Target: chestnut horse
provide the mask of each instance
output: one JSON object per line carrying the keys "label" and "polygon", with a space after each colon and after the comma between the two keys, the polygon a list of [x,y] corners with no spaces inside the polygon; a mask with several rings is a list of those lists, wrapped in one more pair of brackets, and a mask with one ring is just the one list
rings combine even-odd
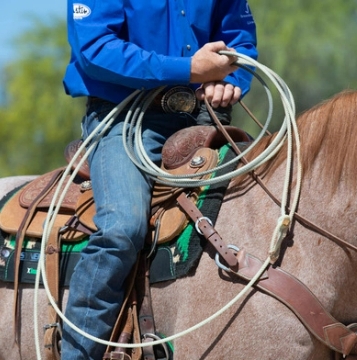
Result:
{"label": "chestnut horse", "polygon": [[[301,160],[303,171],[301,194],[297,212],[300,218],[304,218],[353,245],[357,244],[357,91],[344,91],[299,116],[298,125],[301,142]],[[342,358],[317,339],[288,307],[275,298],[253,286],[245,296],[212,321],[186,335],[174,340],[174,360],[224,359],[278,360],[322,360]],[[350,324],[357,321],[357,252],[329,238],[297,218],[283,242],[279,259],[275,265],[296,277],[307,286],[331,315],[341,323]],[[207,244],[197,267],[189,276],[173,281],[158,283],[151,287],[157,331],[168,336],[184,331],[212,315],[232,300],[245,286],[246,282],[217,268],[214,260],[215,252],[211,245]],[[246,175],[232,180],[226,192],[215,227],[226,244],[233,244],[264,261],[267,257],[271,238],[281,209],[250,176]],[[21,318],[19,346],[15,345],[12,314],[13,298],[13,284],[0,283],[0,311],[1,315],[0,360],[18,360],[20,351],[23,359],[30,360],[35,359],[32,310],[34,293],[32,286],[24,285],[20,288]],[[282,149],[276,156],[257,170],[270,192],[280,200],[285,176],[286,152]],[[39,325],[47,324],[46,296],[44,290],[40,288],[39,299],[40,306]],[[253,157],[267,147],[274,135],[263,138],[248,157]],[[4,180],[0,183],[2,195],[16,185],[13,178]],[[64,303],[68,291],[64,289]]]}

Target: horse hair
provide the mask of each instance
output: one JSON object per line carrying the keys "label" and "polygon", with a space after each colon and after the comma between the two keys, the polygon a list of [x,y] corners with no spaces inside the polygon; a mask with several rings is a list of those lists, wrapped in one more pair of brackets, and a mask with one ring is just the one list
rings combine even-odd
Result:
{"label": "horse hair", "polygon": [[[327,177],[330,181],[328,185],[331,191],[335,192],[341,181],[351,189],[356,188],[357,182],[357,168],[355,162],[357,158],[357,128],[356,124],[357,116],[357,91],[351,90],[346,90],[337,94],[331,98],[316,105],[312,108],[304,112],[298,117],[297,121],[301,144],[301,159],[303,176],[309,176],[318,158],[321,159],[319,167],[322,177]],[[271,174],[286,160],[286,142],[277,155],[269,162],[258,169],[258,173],[267,175]],[[264,137],[260,142],[247,157],[248,160],[255,157],[257,153],[261,153],[272,141],[275,135]],[[245,177],[236,180],[235,184],[240,183]],[[336,138],[341,140],[336,142]]]}

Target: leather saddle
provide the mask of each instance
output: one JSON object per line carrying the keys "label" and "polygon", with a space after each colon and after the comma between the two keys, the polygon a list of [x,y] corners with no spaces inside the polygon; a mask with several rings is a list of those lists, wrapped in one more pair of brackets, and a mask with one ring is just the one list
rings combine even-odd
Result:
{"label": "leather saddle", "polygon": [[[217,166],[218,156],[217,150],[227,142],[222,134],[214,126],[196,126],[181,130],[169,138],[162,149],[162,168],[172,174],[193,174],[207,170]],[[65,168],[61,168],[40,176],[25,186],[18,192],[5,204],[0,213],[0,228],[7,233],[17,234],[23,220],[36,199],[46,187],[50,187],[46,194],[36,205],[36,209],[32,211],[31,218],[25,230],[25,235],[41,239],[43,232],[43,226],[54,194],[57,188],[59,174],[63,172]],[[69,187],[55,219],[54,225],[60,228],[62,240],[69,241],[76,241],[97,230],[93,220],[95,208],[90,182],[89,166],[86,161]],[[169,241],[180,233],[188,221],[187,217],[176,204],[175,198],[183,189],[176,188],[156,183],[152,195],[152,217],[150,223],[154,228],[152,237],[156,236],[158,243]],[[239,142],[249,141],[248,135],[237,127],[227,126],[226,130],[234,141]],[[69,162],[81,144],[79,140],[73,142],[66,147],[65,158]],[[195,201],[200,189],[191,189],[191,200]],[[79,158],[73,166],[74,167],[78,164]],[[63,186],[68,182],[69,175]]]}

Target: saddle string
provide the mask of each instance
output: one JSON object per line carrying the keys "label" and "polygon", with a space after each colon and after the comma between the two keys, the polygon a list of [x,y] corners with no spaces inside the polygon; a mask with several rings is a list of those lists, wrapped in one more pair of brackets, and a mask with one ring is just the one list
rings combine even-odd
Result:
{"label": "saddle string", "polygon": [[[59,193],[60,185],[52,200],[49,213],[54,215],[46,217],[44,233],[42,240],[40,257],[36,279],[36,293],[38,292],[40,275],[42,271],[43,283],[47,293],[49,301],[63,321],[64,321],[75,330],[90,339],[94,341],[113,346],[134,347],[152,346],[170,341],[175,339],[199,328],[215,318],[225,311],[241,298],[249,290],[264,271],[271,259],[268,257],[261,269],[239,294],[229,303],[207,319],[196,325],[180,333],[167,338],[144,344],[121,344],[104,341],[84,332],[69,321],[64,315],[53,300],[47,282],[44,255],[44,249],[47,243],[50,231],[49,230],[53,224],[53,219],[58,213],[59,206],[55,206]],[[135,117],[142,120],[145,107],[151,99],[146,97],[146,103],[143,102],[144,92],[136,91],[114,108],[81,145],[61,179],[62,186],[65,176],[69,173],[75,162],[90,141],[94,140],[87,150],[79,163],[73,171],[71,181],[77,173],[79,168],[84,162],[92,149],[97,143],[102,135],[118,115],[131,100],[134,96],[138,95],[131,108],[135,110]],[[286,114],[285,120],[280,130],[274,140],[269,146],[257,159],[253,159],[244,169],[241,168],[227,175],[230,179],[243,173],[246,173],[260,165],[266,161],[276,153],[282,145],[286,138],[286,131],[290,132],[290,125],[287,124],[289,120],[293,122],[295,107],[290,91],[286,88],[282,89],[280,85],[285,83],[280,79],[274,82],[280,92]],[[243,61],[246,64],[258,67],[264,72],[270,72],[269,78],[274,79],[277,75],[269,69],[246,57],[242,60],[241,55],[237,53],[230,53],[234,56],[238,56],[237,64]],[[34,309],[36,348],[38,359],[41,359],[38,337],[37,308],[38,298],[35,293],[34,305]],[[211,182],[207,180],[205,184],[200,180],[191,180],[188,184],[185,178],[185,184],[179,184],[183,187],[192,187],[193,185],[200,186],[221,181],[221,178]],[[271,94],[265,83],[261,81],[267,93],[269,104],[269,111],[267,122],[264,126],[267,128],[271,118],[272,108]],[[135,132],[136,144],[142,145],[141,136],[141,124],[139,121],[138,128],[140,130]],[[261,133],[245,151],[245,153],[252,149],[264,134],[263,130]],[[133,112],[129,110],[125,121],[130,121]],[[64,196],[68,188],[65,187],[59,201],[63,201]],[[163,174],[156,176],[159,183]],[[166,177],[171,177],[171,174],[165,174]],[[259,79],[255,71],[253,74]],[[126,136],[123,136],[124,145]],[[154,97],[153,92],[150,92],[151,96]]]}

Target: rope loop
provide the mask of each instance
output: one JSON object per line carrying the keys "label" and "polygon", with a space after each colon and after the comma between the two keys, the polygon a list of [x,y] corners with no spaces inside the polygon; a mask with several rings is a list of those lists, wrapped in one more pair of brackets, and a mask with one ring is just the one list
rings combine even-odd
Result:
{"label": "rope loop", "polygon": [[[297,175],[294,200],[289,215],[291,220],[297,205],[301,183],[301,171],[299,149],[300,144],[295,119],[295,105],[293,97],[288,87],[282,79],[270,69],[251,58],[239,53],[223,51],[219,54],[236,57],[235,65],[244,69],[254,75],[264,88],[268,99],[269,107],[267,118],[260,133],[250,145],[232,160],[213,169],[199,173],[196,177],[212,173],[236,163],[250,151],[254,148],[266,133],[272,116],[273,108],[272,96],[268,87],[262,78],[252,68],[260,69],[272,82],[278,91],[284,108],[285,116],[280,129],[268,147],[259,155],[248,163],[231,172],[207,180],[196,179],[194,175],[179,176],[170,174],[162,170],[151,161],[145,151],[142,140],[142,123],[145,112],[158,93],[166,87],[162,87],[149,91],[136,90],[113,109],[83,142],[62,175],[52,199],[47,217],[45,221],[40,254],[36,276],[34,302],[34,328],[37,359],[41,360],[41,353],[38,329],[38,294],[41,275],[44,287],[51,305],[62,320],[81,335],[99,343],[115,347],[132,348],[156,345],[166,343],[196,330],[210,322],[232,306],[246,294],[265,270],[271,261],[270,255],[265,261],[261,268],[241,292],[219,310],[206,319],[184,331],[162,339],[140,344],[125,344],[112,342],[99,339],[81,330],[65,317],[52,297],[48,283],[45,265],[45,249],[56,217],[69,187],[83,164],[100,139],[120,113],[134,99],[133,103],[126,115],[123,132],[123,143],[128,156],[136,166],[157,182],[171,186],[186,187],[199,187],[225,181],[249,172],[271,159],[280,149],[285,141],[288,141],[288,157],[281,210],[284,221],[277,221],[280,235],[289,229],[285,223],[285,211],[287,203],[292,155],[292,140],[294,135],[297,152]],[[280,237],[273,248],[277,248],[283,237]],[[69,179],[65,187],[63,185],[68,174]],[[76,161],[78,161],[73,172],[72,169]]]}

